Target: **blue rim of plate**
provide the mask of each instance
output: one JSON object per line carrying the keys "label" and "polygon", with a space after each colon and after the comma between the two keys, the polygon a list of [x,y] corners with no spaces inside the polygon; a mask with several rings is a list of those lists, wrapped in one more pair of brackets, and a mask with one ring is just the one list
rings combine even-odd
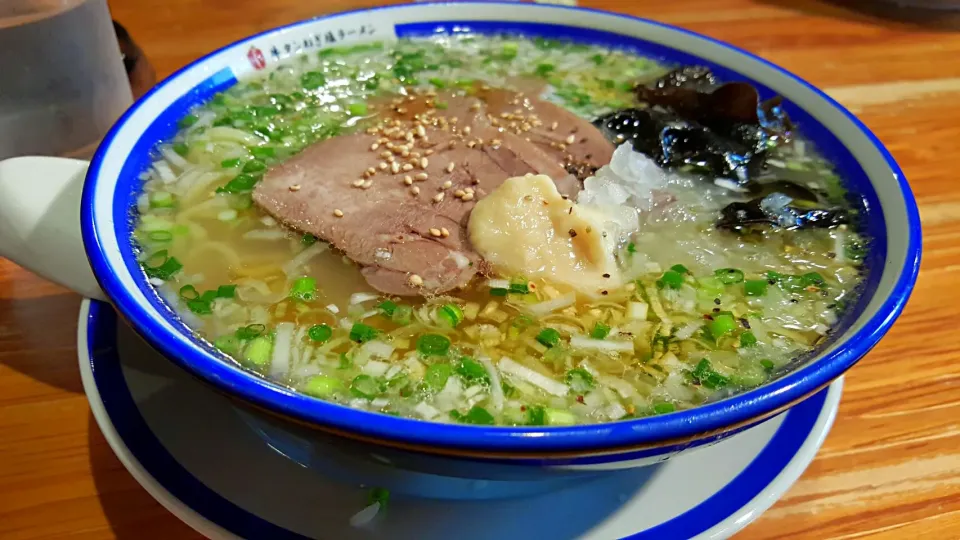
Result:
{"label": "blue rim of plate", "polygon": [[[87,351],[96,388],[113,428],[129,452],[149,475],[172,496],[210,522],[242,538],[294,539],[300,540],[308,538],[246,511],[208,487],[179,463],[166,449],[143,418],[126,382],[117,345],[117,330],[119,319],[110,304],[90,300],[86,322]],[[698,505],[677,517],[625,538],[631,540],[688,539],[713,528],[743,508],[764,491],[787,467],[810,436],[819,419],[827,400],[829,386],[788,410],[782,424],[757,456],[733,480]]]}
{"label": "blue rim of plate", "polygon": [[[633,448],[679,440],[741,424],[787,406],[820,389],[846,371],[881,339],[902,311],[918,276],[921,254],[921,231],[918,208],[908,183],[894,159],[870,130],[837,102],[797,76],[757,56],[717,40],[673,26],[631,16],[584,8],[522,4],[525,8],[597,13],[664,28],[739,54],[761,64],[805,87],[848,119],[866,137],[895,177],[905,206],[908,240],[904,263],[892,292],[873,316],[839,348],[812,363],[755,389],[717,402],[672,414],[608,424],[544,429],[497,427],[492,428],[434,423],[370,413],[304,396],[244,371],[225,361],[209,348],[199,355],[195,343],[188,345],[163,337],[173,335],[129,295],[113,271],[97,235],[94,196],[105,154],[121,128],[147,99],[187,70],[226,49],[251,42],[266,35],[300,26],[356,13],[429,8],[432,4],[424,3],[347,11],[275,28],[222,47],[174,73],[135,103],[106,135],[90,165],[81,201],[81,223],[83,240],[96,277],[119,310],[152,345],[186,369],[227,392],[292,418],[370,438],[424,448],[441,448],[456,454],[458,450],[516,455],[579,451],[588,452],[610,448]],[[568,35],[572,32],[606,34],[642,49],[641,44],[662,54],[672,49],[656,43],[597,30],[542,23],[545,37]],[[187,93],[163,112],[170,112],[172,106],[190,107],[224,87],[223,73],[217,74]],[[482,5],[516,8],[520,5],[510,2],[471,2]],[[455,25],[456,21],[407,23],[406,26]],[[486,25],[517,26],[516,21],[483,21]],[[819,137],[838,142],[834,135],[821,126]],[[846,154],[844,159],[862,170],[847,149],[839,145]],[[169,313],[154,293],[147,298]],[[673,57],[694,57],[688,53],[675,51]],[[878,207],[874,214],[882,223],[883,213]],[[795,106],[790,115],[799,111],[807,118],[813,118]],[[731,69],[719,66],[722,72],[737,73]],[[150,126],[158,131],[171,126]],[[139,287],[149,287],[141,277]],[[608,461],[618,461],[616,453]]]}

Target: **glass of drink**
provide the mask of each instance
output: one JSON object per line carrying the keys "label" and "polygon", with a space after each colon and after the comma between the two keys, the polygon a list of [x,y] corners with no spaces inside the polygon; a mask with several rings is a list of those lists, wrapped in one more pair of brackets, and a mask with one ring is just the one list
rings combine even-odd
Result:
{"label": "glass of drink", "polygon": [[0,135],[0,159],[24,155],[50,155],[83,158],[90,157],[104,134],[132,102],[132,94],[118,40],[105,0],[0,0]]}

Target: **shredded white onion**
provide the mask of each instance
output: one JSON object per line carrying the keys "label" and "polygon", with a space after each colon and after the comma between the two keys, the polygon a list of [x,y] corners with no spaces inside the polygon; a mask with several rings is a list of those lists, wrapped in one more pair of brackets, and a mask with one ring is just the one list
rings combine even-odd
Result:
{"label": "shredded white onion", "polygon": [[540,316],[550,313],[554,311],[568,307],[575,304],[576,300],[576,294],[571,292],[550,300],[548,300],[534,304],[527,305],[526,309],[533,314]]}
{"label": "shredded white onion", "polygon": [[273,377],[278,377],[286,374],[290,367],[291,351],[291,343],[295,327],[293,323],[285,322],[276,325],[275,331],[274,346],[272,354],[270,369],[270,375]]}
{"label": "shredded white onion", "polygon": [[450,253],[451,258],[454,260],[458,268],[461,269],[465,268],[470,265],[470,260],[464,255],[458,251],[451,250]]}
{"label": "shredded white onion", "polygon": [[330,304],[326,306],[326,309],[332,313],[333,314],[337,314],[340,312],[339,307],[334,304]]}
{"label": "shredded white onion", "polygon": [[205,136],[214,141],[224,141],[235,142],[249,146],[257,146],[263,143],[261,139],[244,131],[234,128],[226,126],[217,126],[207,129],[204,133]]}
{"label": "shredded white onion", "polygon": [[380,377],[384,375],[390,367],[390,364],[374,360],[368,360],[363,366],[361,370],[363,373],[375,377]]}
{"label": "shredded white onion", "polygon": [[621,341],[594,339],[581,336],[572,336],[570,339],[570,345],[574,348],[584,350],[610,352],[625,352],[632,353],[634,350],[634,345],[632,341]]}
{"label": "shredded white onion", "polygon": [[284,230],[270,229],[254,229],[243,234],[242,238],[250,240],[281,240],[285,238],[287,234]]}
{"label": "shredded white onion", "polygon": [[396,364],[392,364],[390,368],[384,374],[384,378],[389,381],[395,377],[402,370],[401,366]]}
{"label": "shredded white onion", "polygon": [[560,396],[565,396],[569,391],[569,387],[524,366],[505,356],[499,361],[500,370],[536,386],[553,395]]}
{"label": "shredded white onion", "polygon": [[627,318],[634,320],[646,320],[648,313],[648,305],[643,302],[629,302],[627,306],[627,310],[626,314]]}
{"label": "shredded white onion", "polygon": [[159,160],[153,163],[153,167],[164,184],[171,184],[177,180],[177,175],[175,175],[165,160]]}
{"label": "shredded white onion", "polygon": [[696,320],[690,322],[683,326],[675,332],[674,336],[679,340],[684,340],[688,339],[693,336],[694,333],[701,328],[704,324],[702,320]]}
{"label": "shredded white onion", "polygon": [[722,188],[739,193],[743,193],[748,191],[747,189],[742,187],[736,182],[732,180],[723,178],[719,178],[714,180],[714,184]]}
{"label": "shredded white onion", "polygon": [[619,403],[613,403],[606,408],[604,412],[610,419],[615,420],[619,419],[626,416],[627,412],[625,408]]}
{"label": "shredded white onion", "polygon": [[468,388],[464,391],[464,397],[470,399],[476,396],[483,391],[483,387],[480,385],[475,385]]}
{"label": "shredded white onion", "polygon": [[485,368],[490,379],[491,403],[493,409],[498,412],[502,410],[505,397],[503,391],[499,374],[489,357],[480,357],[478,360]]}
{"label": "shredded white onion", "polygon": [[358,528],[363,527],[371,523],[377,516],[380,510],[380,502],[374,502],[374,503],[364,508],[352,516],[349,521],[350,525]]}
{"label": "shredded white onion", "polygon": [[352,294],[350,298],[350,304],[353,305],[360,304],[368,301],[377,299],[379,296],[375,294],[362,292]]}
{"label": "shredded white onion", "polygon": [[608,376],[601,376],[601,382],[614,390],[623,398],[630,398],[639,395],[636,389],[629,383],[619,378]]}
{"label": "shredded white onion", "polygon": [[494,288],[509,289],[510,285],[510,281],[503,279],[492,279],[488,280],[487,284],[490,288]]}
{"label": "shredded white onion", "polygon": [[160,151],[163,156],[168,162],[182,171],[190,167],[190,163],[184,159],[178,154],[168,145],[162,145]]}
{"label": "shredded white onion", "polygon": [[414,411],[425,419],[429,420],[435,417],[440,414],[440,411],[425,402],[420,402],[414,407]]}
{"label": "shredded white onion", "polygon": [[283,265],[283,271],[289,278],[298,273],[298,271],[314,257],[323,253],[329,249],[329,245],[322,242],[317,242],[312,245],[304,249],[289,261]]}

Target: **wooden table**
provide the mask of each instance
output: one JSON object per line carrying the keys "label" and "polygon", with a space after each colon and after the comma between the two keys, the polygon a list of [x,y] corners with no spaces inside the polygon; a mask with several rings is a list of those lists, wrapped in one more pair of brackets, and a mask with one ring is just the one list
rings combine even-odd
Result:
{"label": "wooden table", "polygon": [[[602,0],[589,5],[657,19],[725,40],[767,58],[823,88],[862,117],[899,160],[920,202],[925,238],[923,272],[904,315],[881,344],[849,373],[837,423],[816,460],[786,496],[740,536],[747,539],[960,539],[960,273],[960,182],[957,162],[960,155],[960,37],[954,19],[941,16],[907,23],[812,0],[701,0],[673,2],[650,0]],[[89,412],[76,366],[75,333],[79,297],[43,281],[8,262],[0,260],[0,539],[61,537],[151,539],[193,538],[197,536],[151,499],[113,456]],[[150,57],[160,77],[220,45],[278,25],[319,14],[373,3],[366,0],[203,0],[111,0],[113,12]]]}

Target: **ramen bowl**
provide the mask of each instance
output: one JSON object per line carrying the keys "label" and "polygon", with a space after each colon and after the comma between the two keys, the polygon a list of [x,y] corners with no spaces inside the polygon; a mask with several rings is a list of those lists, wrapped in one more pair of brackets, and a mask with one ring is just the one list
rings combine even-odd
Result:
{"label": "ramen bowl", "polygon": [[[246,38],[203,57],[167,78],[141,99],[111,128],[91,163],[50,158],[19,158],[0,163],[0,248],[5,255],[36,272],[88,296],[110,301],[125,320],[164,356],[235,401],[245,419],[278,450],[307,466],[332,443],[351,454],[403,469],[467,478],[528,478],[645,466],[720,440],[774,416],[830,384],[875,346],[899,315],[914,285],[920,263],[921,233],[917,207],[904,176],[888,152],[860,121],[821,91],[779,67],[739,49],[697,34],[648,20],[594,10],[542,5],[456,2],[451,4],[407,5],[349,12],[303,21]],[[724,80],[749,81],[763,96],[783,95],[786,109],[801,131],[836,168],[846,187],[864,198],[861,226],[872,240],[861,294],[816,354],[800,357],[772,380],[755,389],[675,413],[610,423],[559,427],[501,427],[429,422],[359,410],[309,397],[228,363],[212,346],[194,335],[152,289],[139,265],[131,237],[141,173],[151,165],[151,153],[157,142],[170,138],[191,107],[294,54],[337,45],[455,32],[536,36],[625,48],[671,63],[707,65]]]}

